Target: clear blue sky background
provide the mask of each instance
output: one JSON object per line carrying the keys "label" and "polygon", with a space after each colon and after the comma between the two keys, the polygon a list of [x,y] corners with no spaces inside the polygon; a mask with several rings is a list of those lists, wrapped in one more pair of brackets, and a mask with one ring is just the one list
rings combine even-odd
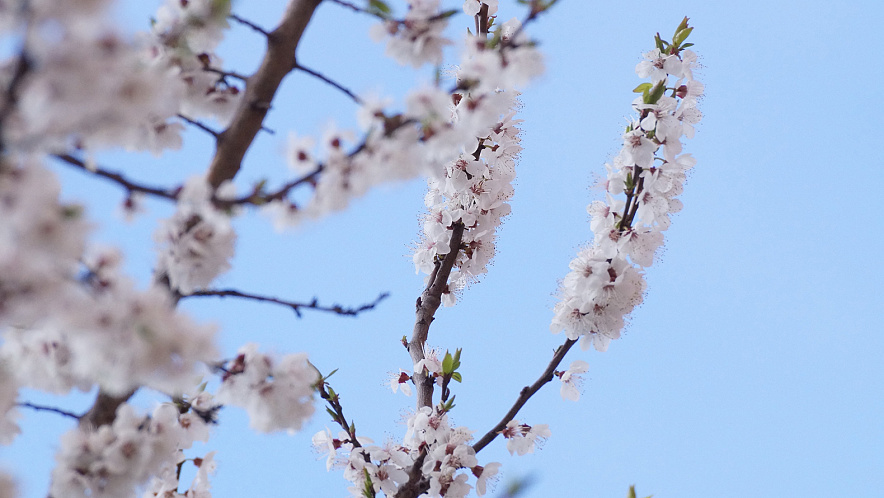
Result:
{"label": "clear blue sky background", "polygon": [[[574,351],[565,362],[583,358],[591,365],[579,403],[562,401],[555,382],[532,399],[518,418],[528,423],[549,423],[553,436],[535,456],[510,457],[500,439],[478,457],[504,463],[498,495],[510,480],[530,476],[535,484],[525,496],[621,498],[634,483],[641,494],[664,498],[699,498],[884,496],[884,298],[882,294],[882,194],[878,179],[883,166],[881,38],[884,10],[880,1],[589,2],[564,0],[531,29],[547,56],[547,73],[523,93],[524,146],[512,212],[500,233],[499,252],[488,275],[465,293],[457,307],[439,310],[429,343],[444,348],[463,348],[463,385],[456,386],[454,422],[483,433],[501,418],[524,385],[534,381],[562,339],[547,332],[556,288],[576,250],[591,238],[584,206],[599,193],[589,188],[619,146],[619,137],[638,79],[632,70],[658,30],[667,37],[685,14],[690,16],[707,94],[700,106],[706,117],[685,149],[698,158],[659,262],[648,271],[649,290],[625,335],[605,353]],[[242,217],[236,265],[218,284],[287,298],[358,304],[388,290],[392,296],[377,310],[352,320],[308,312],[300,321],[285,309],[248,302],[222,301],[185,302],[182,307],[202,319],[221,323],[220,343],[229,356],[246,341],[280,353],[306,351],[322,370],[340,369],[331,380],[360,433],[379,441],[404,435],[401,420],[414,401],[383,388],[386,372],[411,365],[398,339],[412,330],[414,303],[423,283],[410,264],[410,244],[417,240],[424,185],[418,182],[382,187],[344,213],[278,236],[262,216]],[[214,496],[345,496],[346,481],[309,451],[311,434],[330,424],[319,405],[318,416],[297,436],[252,434],[240,409],[226,408],[210,443],[191,455],[217,448],[218,472],[213,480]],[[304,37],[298,60],[361,92],[378,91],[397,96],[429,75],[396,67],[366,35],[372,20],[332,5],[322,5]],[[247,157],[240,184],[286,174],[280,150],[288,130],[318,135],[331,116],[341,125],[352,125],[355,108],[347,98],[304,74],[288,78],[267,123],[278,134],[262,136]],[[124,247],[130,272],[146,284],[155,258],[151,235],[158,217],[169,216],[169,205],[150,203],[150,212],[129,226],[119,222],[120,190],[59,167],[69,199],[82,199],[99,226],[94,239]],[[72,424],[52,414],[26,413],[23,437],[2,451],[2,466],[19,476],[23,497],[44,497],[58,436]],[[154,158],[116,153],[100,155],[102,164],[152,183],[174,184],[205,168],[212,149],[209,137],[191,130],[188,151]],[[262,39],[236,25],[221,52],[232,69],[251,72],[259,59]],[[236,13],[270,28],[279,17],[283,0],[237,3]],[[119,12],[129,29],[145,26],[156,2],[130,0]],[[89,406],[88,395],[53,400],[28,391],[25,398],[80,411]],[[523,15],[513,1],[501,0],[502,19]],[[473,23],[462,14],[451,20],[457,32]]]}

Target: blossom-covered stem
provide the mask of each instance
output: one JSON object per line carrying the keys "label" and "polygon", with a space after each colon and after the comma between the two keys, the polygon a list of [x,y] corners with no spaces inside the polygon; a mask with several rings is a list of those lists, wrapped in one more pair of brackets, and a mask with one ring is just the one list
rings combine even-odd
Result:
{"label": "blossom-covered stem", "polygon": [[[449,276],[460,251],[464,227],[463,223],[458,222],[453,225],[449,246],[449,251],[441,261],[437,261],[434,269],[428,280],[427,286],[417,301],[415,323],[411,340],[408,344],[408,349],[414,365],[424,359],[424,348],[428,335],[430,325],[434,318],[434,314],[441,304],[441,297],[447,286]],[[414,374],[414,383],[417,389],[417,408],[432,406],[433,381],[421,371]]]}
{"label": "blossom-covered stem", "polygon": [[224,182],[233,178],[239,170],[245,154],[258,132],[262,128],[264,118],[271,107],[271,103],[283,79],[292,70],[296,49],[307,25],[321,0],[291,0],[278,27],[267,35],[267,49],[261,65],[255,74],[250,77],[247,83],[244,96],[228,128],[221,133],[216,144],[216,150],[207,175],[207,180],[215,189]]}
{"label": "blossom-covered stem", "polygon": [[121,174],[96,167],[92,168],[83,161],[68,154],[56,154],[53,157],[69,165],[103,178],[113,181],[126,189],[129,194],[134,193],[139,193],[151,195],[156,197],[173,201],[177,201],[177,193],[179,189],[169,189],[158,187],[152,187],[136,183],[126,178]]}
{"label": "blossom-covered stem", "polygon": [[320,305],[315,298],[310,302],[300,302],[290,301],[272,297],[242,292],[234,289],[214,290],[210,289],[195,292],[181,296],[182,299],[190,297],[235,297],[264,302],[274,303],[291,308],[300,319],[301,315],[301,309],[311,309],[346,316],[356,316],[361,313],[375,308],[380,302],[390,295],[387,293],[381,293],[374,301],[355,307],[346,307],[336,304],[330,306]]}
{"label": "blossom-covered stem", "polygon": [[498,435],[517,414],[519,411],[536,392],[544,385],[553,379],[555,371],[571,348],[577,341],[568,338],[562,345],[558,347],[552,359],[542,374],[532,385],[524,387],[521,391],[519,396],[514,404],[497,425],[490,430],[477,442],[473,446],[474,451],[477,453],[495,439]]}
{"label": "blossom-covered stem", "polygon": [[343,85],[312,69],[308,68],[297,62],[294,63],[294,69],[302,71],[328,84],[347,95],[350,98],[357,104],[363,105],[363,101],[354,93]]}

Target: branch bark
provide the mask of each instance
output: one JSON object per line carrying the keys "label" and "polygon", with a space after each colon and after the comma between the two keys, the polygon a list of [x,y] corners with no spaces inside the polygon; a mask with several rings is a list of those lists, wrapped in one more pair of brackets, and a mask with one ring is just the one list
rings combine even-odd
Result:
{"label": "branch bark", "polygon": [[[449,252],[441,262],[437,262],[434,270],[430,277],[426,288],[418,299],[417,304],[415,323],[411,340],[407,345],[413,364],[417,364],[420,360],[424,359],[424,346],[427,339],[430,326],[434,318],[434,314],[441,304],[441,296],[447,287],[448,279],[461,248],[464,226],[460,221],[453,225],[449,248]],[[416,372],[413,377],[417,392],[417,407],[432,406],[433,380],[422,372]]]}
{"label": "branch bark", "polygon": [[219,134],[216,144],[216,151],[207,175],[208,182],[216,188],[222,183],[233,178],[239,170],[245,154],[263,125],[263,121],[271,106],[272,101],[284,77],[292,71],[295,65],[295,53],[300,40],[314,12],[322,0],[291,0],[278,27],[267,35],[267,49],[260,67],[246,82],[246,88],[241,102],[228,128]]}

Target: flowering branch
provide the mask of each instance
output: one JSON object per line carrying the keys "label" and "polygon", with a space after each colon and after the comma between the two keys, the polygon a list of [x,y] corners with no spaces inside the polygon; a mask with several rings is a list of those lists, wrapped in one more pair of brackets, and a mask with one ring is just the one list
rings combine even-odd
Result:
{"label": "flowering branch", "polygon": [[301,308],[327,312],[344,316],[356,316],[365,311],[374,309],[378,304],[390,295],[387,293],[381,293],[374,301],[355,307],[346,307],[336,304],[329,306],[324,306],[319,304],[315,297],[310,303],[283,300],[277,298],[247,293],[228,289],[230,290],[206,290],[198,291],[185,295],[180,296],[182,299],[190,297],[208,297],[212,296],[223,297],[235,297],[277,304],[291,308],[300,319],[302,317]]}
{"label": "flowering branch", "polygon": [[478,441],[472,447],[477,454],[480,451],[497,437],[510,421],[515,419],[518,412],[537,391],[552,380],[556,369],[563,360],[566,355],[571,348],[577,341],[569,339],[557,348],[553,357],[542,374],[532,385],[524,387],[520,392],[519,396],[514,404],[497,425],[490,430]]}
{"label": "flowering branch", "polygon": [[[441,296],[448,288],[448,279],[461,248],[461,242],[464,230],[464,223],[458,222],[453,225],[449,246],[449,253],[442,259],[436,261],[434,269],[428,280],[427,286],[417,301],[415,323],[411,340],[407,345],[413,364],[417,364],[425,358],[424,351],[431,323],[434,319],[434,314],[441,304]],[[413,378],[417,391],[417,404],[418,408],[432,406],[433,380],[421,371],[415,373]]]}

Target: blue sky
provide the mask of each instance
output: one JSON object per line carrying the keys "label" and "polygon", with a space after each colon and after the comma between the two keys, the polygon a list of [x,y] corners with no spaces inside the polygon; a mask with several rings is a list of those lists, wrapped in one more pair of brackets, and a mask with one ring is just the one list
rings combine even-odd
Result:
{"label": "blue sky", "polygon": [[[482,434],[500,419],[524,385],[534,382],[563,338],[547,332],[556,289],[576,251],[591,238],[585,205],[600,194],[589,187],[615,152],[638,78],[632,70],[658,30],[667,37],[685,14],[696,29],[691,36],[703,67],[695,76],[706,84],[703,122],[685,148],[698,159],[682,198],[686,208],[674,218],[662,256],[647,272],[648,292],[625,334],[604,353],[574,350],[565,362],[580,358],[591,364],[579,403],[562,401],[556,382],[534,397],[518,418],[526,423],[549,423],[553,436],[537,454],[511,458],[499,440],[481,453],[479,460],[503,462],[499,494],[509,480],[531,476],[534,484],[523,497],[623,497],[632,483],[642,496],[653,493],[656,498],[878,496],[884,493],[884,294],[880,289],[884,198],[873,177],[884,166],[877,120],[882,115],[880,37],[884,8],[878,1],[817,2],[779,1],[706,2],[686,0],[672,6],[655,2],[562,2],[530,29],[546,55],[547,72],[523,93],[524,147],[510,216],[501,230],[496,258],[487,276],[464,293],[458,305],[438,311],[429,340],[433,346],[465,349],[453,420]],[[401,420],[413,402],[382,387],[387,372],[411,363],[398,340],[412,330],[414,302],[423,284],[410,262],[410,246],[418,239],[424,184],[419,181],[382,187],[341,214],[277,235],[265,218],[253,214],[237,220],[240,237],[234,268],[218,284],[288,298],[359,304],[386,290],[392,294],[378,309],[353,320],[307,312],[301,320],[283,308],[231,300],[184,302],[183,309],[221,326],[220,343],[228,355],[246,341],[280,353],[306,351],[321,370],[340,369],[331,380],[360,433],[379,441],[404,435]],[[331,424],[319,409],[311,425],[295,436],[253,434],[241,410],[227,407],[210,443],[194,453],[218,449],[214,496],[345,496],[346,482],[309,451],[311,434]],[[398,97],[431,74],[397,67],[367,35],[371,20],[332,5],[321,6],[302,43],[298,60],[362,93],[376,91]],[[301,73],[287,79],[267,123],[278,134],[262,136],[247,156],[240,184],[286,175],[281,147],[288,130],[319,135],[331,117],[341,126],[352,126],[356,109],[346,97]],[[82,199],[98,227],[94,240],[124,247],[130,272],[146,284],[155,258],[151,235],[158,218],[168,216],[169,206],[151,202],[147,214],[126,226],[116,212],[123,195],[115,187],[60,168],[68,199]],[[19,476],[23,497],[44,497],[56,441],[71,423],[51,414],[26,413],[23,437],[2,450],[0,464]],[[192,130],[187,150],[159,159],[112,152],[99,157],[104,165],[153,183],[174,184],[205,168],[212,150],[209,137]],[[237,25],[220,52],[231,68],[248,73],[258,62],[262,40]],[[238,14],[270,28],[285,5],[281,1],[237,3]],[[131,30],[145,24],[156,3],[130,1],[118,13]],[[89,406],[88,396],[52,399],[28,392],[25,397],[79,411]],[[501,19],[523,15],[514,2],[501,0]],[[473,23],[462,14],[451,19],[456,32]]]}

